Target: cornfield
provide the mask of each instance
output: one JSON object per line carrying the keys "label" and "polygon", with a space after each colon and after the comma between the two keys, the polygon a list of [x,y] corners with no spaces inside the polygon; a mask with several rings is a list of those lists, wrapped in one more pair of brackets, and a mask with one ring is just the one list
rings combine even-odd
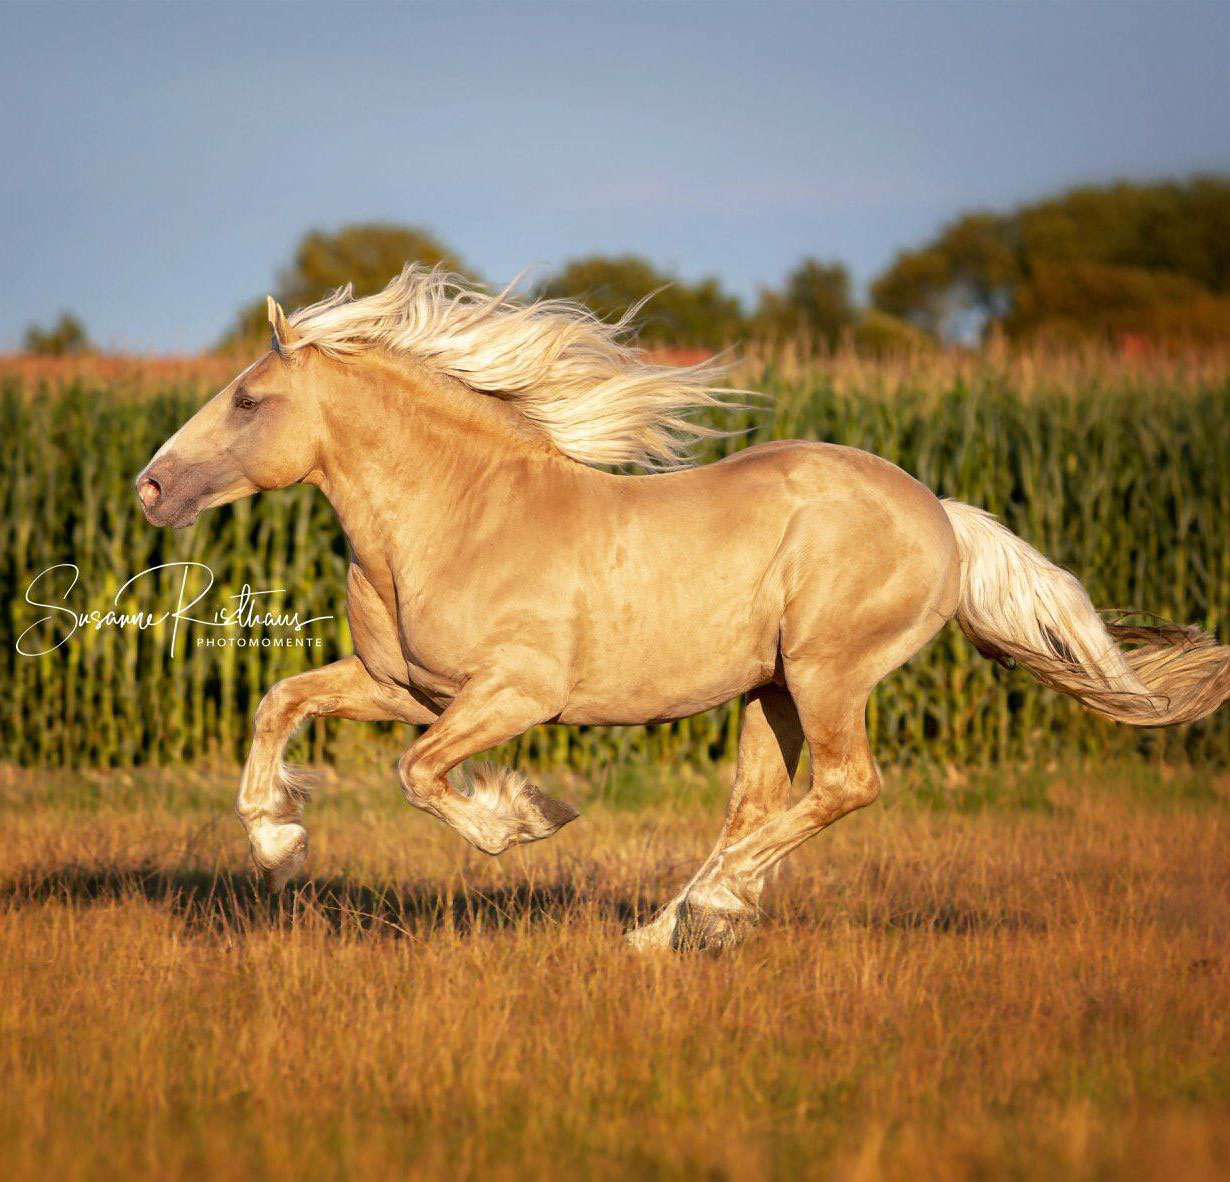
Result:
{"label": "cornfield", "polygon": [[[242,755],[255,703],[276,680],[349,651],[344,604],[347,546],[328,504],[313,489],[299,488],[261,496],[204,516],[188,531],[155,530],[145,523],[133,493],[132,478],[156,448],[192,411],[206,391],[189,375],[133,392],[113,380],[77,376],[55,382],[10,375],[0,389],[0,428],[4,433],[0,567],[4,672],[11,689],[0,723],[0,759],[32,765],[124,766]],[[802,366],[769,359],[738,375],[742,383],[775,396],[770,407],[737,415],[742,435],[716,442],[706,459],[768,437],[823,439],[862,447],[893,460],[934,490],[997,512],[1019,534],[1082,577],[1096,603],[1108,609],[1145,608],[1169,619],[1202,624],[1226,642],[1230,607],[1230,376],[1225,365],[1127,366],[1073,359],[983,357],[870,363],[849,358]],[[1160,758],[1230,763],[1230,716],[1170,732],[1133,732],[1090,717],[1069,701],[984,661],[950,625],[931,646],[879,688],[871,704],[869,722],[880,759],[982,763],[1076,752],[1098,756],[1138,751]],[[258,601],[266,609],[332,618],[304,630],[320,647],[285,646],[295,634],[275,624],[232,629],[181,621],[172,645],[171,620],[150,628],[75,625],[63,609],[107,611],[124,582],[143,570],[188,561],[209,567],[217,581],[197,610],[206,617],[244,587],[281,590]],[[706,761],[732,755],[738,738],[738,703],[676,724],[637,728],[540,728],[500,755],[535,766],[568,764],[582,774],[623,761]],[[184,570],[170,565],[142,578],[123,602],[153,611],[177,605]],[[337,730],[320,722],[300,741],[315,758],[327,758]],[[26,601],[34,576],[68,562],[80,570],[74,587],[67,566],[46,575]],[[203,588],[204,571],[193,567],[189,596]]]}

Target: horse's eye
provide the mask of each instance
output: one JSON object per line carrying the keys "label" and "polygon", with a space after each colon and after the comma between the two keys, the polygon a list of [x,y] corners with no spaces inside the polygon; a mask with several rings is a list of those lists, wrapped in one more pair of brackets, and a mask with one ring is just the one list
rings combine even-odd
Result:
{"label": "horse's eye", "polygon": [[234,405],[237,409],[246,410],[250,410],[255,408],[257,404],[255,399],[247,395],[237,395],[234,401]]}

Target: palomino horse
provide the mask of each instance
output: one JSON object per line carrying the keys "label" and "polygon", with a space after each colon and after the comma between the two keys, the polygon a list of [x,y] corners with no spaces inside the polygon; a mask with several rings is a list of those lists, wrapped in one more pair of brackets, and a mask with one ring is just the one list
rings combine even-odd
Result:
{"label": "palomino horse", "polygon": [[[489,854],[548,836],[577,814],[515,773],[487,766],[455,787],[447,777],[460,763],[541,723],[640,724],[681,718],[747,695],[733,792],[717,847],[677,898],[630,938],[642,948],[724,944],[755,918],[767,872],[802,841],[876,797],[881,783],[863,723],[869,691],[953,618],[985,656],[1021,662],[1041,680],[1110,718],[1142,726],[1184,722],[1213,712],[1230,693],[1230,652],[1194,629],[1106,627],[1078,582],[978,509],[938,498],[894,465],[862,451],[816,442],[767,442],[705,467],[686,466],[687,445],[703,432],[689,414],[722,403],[709,371],[651,366],[609,326],[575,305],[475,293],[443,274],[410,266],[380,294],[358,300],[345,290],[288,318],[271,299],[272,349],[231,382],[162,446],[136,483],[149,522],[186,527],[203,511],[257,492],[305,482],[319,486],[337,512],[353,552],[347,602],[355,655],[277,683],[261,701],[237,803],[257,865],[276,890],[305,862],[304,789],[281,761],[287,740],[305,720],[325,715],[427,726],[397,765],[404,796]],[[811,784],[791,805],[792,779],[804,741],[811,752]],[[630,476],[601,469],[630,464],[662,471]]]}

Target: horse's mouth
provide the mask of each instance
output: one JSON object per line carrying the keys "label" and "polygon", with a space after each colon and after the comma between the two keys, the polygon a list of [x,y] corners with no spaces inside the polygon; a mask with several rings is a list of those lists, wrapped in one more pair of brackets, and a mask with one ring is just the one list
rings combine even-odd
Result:
{"label": "horse's mouth", "polygon": [[194,524],[199,514],[199,508],[189,505],[182,505],[177,507],[162,505],[152,509],[148,508],[144,510],[147,521],[157,527],[185,528]]}

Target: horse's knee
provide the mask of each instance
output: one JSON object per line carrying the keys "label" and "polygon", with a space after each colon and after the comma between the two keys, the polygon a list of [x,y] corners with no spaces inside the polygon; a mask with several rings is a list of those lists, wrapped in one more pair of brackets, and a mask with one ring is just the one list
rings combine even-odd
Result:
{"label": "horse's knee", "polygon": [[263,696],[255,714],[254,731],[257,736],[268,736],[284,732],[293,716],[296,706],[296,696],[287,679],[277,683]]}

